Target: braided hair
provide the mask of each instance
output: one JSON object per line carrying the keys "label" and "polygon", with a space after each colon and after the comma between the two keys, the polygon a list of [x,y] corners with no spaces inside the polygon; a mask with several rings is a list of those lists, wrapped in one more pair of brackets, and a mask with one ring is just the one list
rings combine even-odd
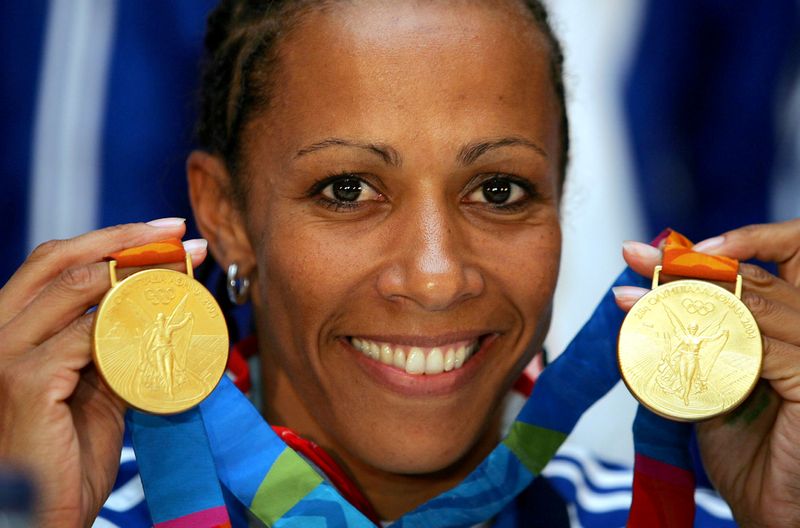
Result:
{"label": "braided hair", "polygon": [[[200,113],[196,134],[201,147],[223,158],[233,179],[231,190],[240,205],[244,205],[242,184],[238,179],[242,130],[250,118],[268,107],[277,62],[279,42],[308,11],[329,6],[337,0],[222,0],[208,18],[205,40],[206,60],[203,70],[200,93]],[[563,80],[563,54],[561,46],[551,27],[546,9],[540,0],[520,0],[549,44],[551,77],[560,108],[561,163],[560,178],[563,183],[569,152],[569,127],[565,101],[565,90]]]}

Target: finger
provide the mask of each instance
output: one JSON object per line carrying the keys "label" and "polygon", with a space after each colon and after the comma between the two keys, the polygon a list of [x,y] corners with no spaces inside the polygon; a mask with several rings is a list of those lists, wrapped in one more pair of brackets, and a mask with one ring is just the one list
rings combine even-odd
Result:
{"label": "finger", "polygon": [[751,292],[778,301],[795,310],[800,311],[800,289],[790,284],[781,278],[776,276],[759,266],[745,263],[740,265],[739,271],[743,279],[743,292]]}
{"label": "finger", "polygon": [[[0,331],[0,336],[6,343],[6,354],[22,353],[50,338],[91,307],[98,303],[110,286],[108,267],[107,263],[94,263],[65,270]],[[207,254],[205,240],[200,240],[187,241],[193,265],[199,265]],[[165,264],[162,268],[185,271],[185,262]],[[119,279],[142,268],[120,269]]]}
{"label": "finger", "polygon": [[661,250],[648,244],[636,241],[625,241],[623,244],[623,257],[628,265],[636,272],[644,276],[649,278],[653,276],[653,271],[656,266],[661,264],[662,256]]}
{"label": "finger", "polygon": [[763,338],[764,346],[764,358],[761,376],[771,382],[796,378],[800,379],[800,347],[785,342],[771,337],[766,336]]}
{"label": "finger", "polygon": [[3,371],[5,388],[21,401],[64,401],[73,393],[80,377],[80,370],[91,362],[91,336],[94,314],[86,314],[76,319],[38,348],[39,353],[16,357],[4,365]]}
{"label": "finger", "polygon": [[771,337],[764,337],[764,356],[761,376],[765,379],[769,380],[772,386],[784,399],[796,402],[800,401],[800,347],[791,344]]}
{"label": "finger", "polygon": [[[108,402],[117,413],[124,414],[128,404],[114,392],[110,388],[102,379],[96,368],[92,364],[81,370],[81,380],[78,384],[70,402],[73,407],[78,407],[85,406],[87,401],[91,400],[96,393],[102,393],[108,397]],[[80,428],[82,430],[92,427],[87,423]],[[122,429],[124,430],[124,419],[123,417]]]}
{"label": "finger", "polygon": [[124,249],[173,237],[181,238],[185,231],[185,220],[177,218],[156,220],[146,224],[142,223],[124,224],[90,232],[69,240],[55,240],[43,243],[34,250],[28,258],[0,291],[0,327],[6,323],[26,306],[32,298],[63,271],[76,266],[101,261],[105,255]]}
{"label": "finger", "polygon": [[744,292],[741,299],[754,316],[763,335],[795,345],[800,345],[800,333],[798,329],[800,325],[800,312],[789,307],[781,302],[753,292]]}
{"label": "finger", "polygon": [[[42,365],[41,369],[46,372],[60,372],[66,369],[77,373],[91,363],[91,342],[95,313],[87,313],[75,319],[61,331],[51,337],[41,345],[40,352],[37,356]],[[64,399],[72,393],[72,388],[64,395]]]}
{"label": "finger", "polygon": [[645,288],[630,286],[620,286],[612,288],[616,303],[623,311],[628,312],[639,299],[649,291]]}
{"label": "finger", "polygon": [[756,259],[768,262],[776,262],[779,266],[780,275],[793,285],[800,286],[800,218],[780,223],[749,225],[700,242],[694,246],[694,250],[710,254],[727,256],[741,260]]}

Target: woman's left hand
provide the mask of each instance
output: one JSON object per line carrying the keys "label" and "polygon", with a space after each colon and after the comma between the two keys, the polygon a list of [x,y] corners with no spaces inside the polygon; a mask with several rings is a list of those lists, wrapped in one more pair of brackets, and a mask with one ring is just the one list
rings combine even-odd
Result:
{"label": "woman's left hand", "polygon": [[[778,277],[752,264],[740,264],[740,273],[743,278],[742,300],[751,310],[762,332],[764,349],[762,380],[745,403],[731,414],[697,424],[698,439],[705,468],[717,489],[730,505],[740,526],[771,527],[800,526],[800,218],[783,223],[747,226],[697,244],[694,249],[704,253],[727,256],[742,260],[754,258],[778,264]],[[652,276],[654,266],[661,263],[661,252],[648,245],[634,242],[624,244],[623,257],[633,269],[646,276]],[[616,289],[617,303],[627,311],[646,290],[640,288],[624,287]]]}

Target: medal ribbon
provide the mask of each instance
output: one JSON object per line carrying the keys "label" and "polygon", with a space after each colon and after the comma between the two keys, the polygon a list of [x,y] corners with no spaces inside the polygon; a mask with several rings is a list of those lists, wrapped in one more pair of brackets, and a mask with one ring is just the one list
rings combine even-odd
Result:
{"label": "medal ribbon", "polygon": [[[202,520],[196,515],[220,510],[221,495],[187,481],[185,466],[213,466],[219,481],[257,518],[270,527],[296,526],[367,527],[376,525],[343,498],[311,464],[284,443],[242,393],[224,376],[217,388],[198,407],[172,417],[153,417],[131,410],[128,417],[148,505],[154,522],[158,528],[184,526],[208,527],[220,526],[215,519]],[[616,332],[624,317],[610,290],[562,355],[541,373],[529,398],[504,439],[462,483],[401,517],[392,527],[466,527],[491,519],[536,478],[574,427],[581,415],[620,380],[616,356]],[[676,528],[690,525],[694,515],[694,481],[687,447],[692,425],[671,422],[653,414],[640,406],[634,424],[635,463],[634,496],[628,527]],[[186,442],[185,424],[204,427],[208,446]],[[646,285],[645,280],[628,268],[617,279],[613,285]],[[189,498],[189,494],[204,493],[213,499]],[[181,484],[182,500],[173,492],[177,481]]]}
{"label": "medal ribbon", "polygon": [[171,238],[141,246],[125,249],[108,255],[105,260],[116,260],[118,268],[131,267],[136,267],[181,262],[185,260],[186,253],[180,240],[176,238]]}
{"label": "medal ribbon", "polygon": [[665,240],[663,250],[662,268],[665,274],[691,278],[729,282],[735,282],[738,272],[738,261],[729,257],[708,255],[692,251],[693,244],[685,237],[676,231],[668,229],[659,236]]}

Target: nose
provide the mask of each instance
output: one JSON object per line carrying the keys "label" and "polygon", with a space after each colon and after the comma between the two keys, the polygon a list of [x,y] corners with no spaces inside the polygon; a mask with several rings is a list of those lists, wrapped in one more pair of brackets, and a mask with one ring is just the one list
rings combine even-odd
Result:
{"label": "nose", "polygon": [[466,300],[480,295],[484,288],[484,279],[479,267],[472,261],[475,255],[468,242],[465,231],[469,227],[460,225],[457,211],[448,211],[446,205],[430,201],[411,213],[396,219],[395,246],[378,279],[378,291],[387,300],[412,302],[427,311],[445,311]]}

